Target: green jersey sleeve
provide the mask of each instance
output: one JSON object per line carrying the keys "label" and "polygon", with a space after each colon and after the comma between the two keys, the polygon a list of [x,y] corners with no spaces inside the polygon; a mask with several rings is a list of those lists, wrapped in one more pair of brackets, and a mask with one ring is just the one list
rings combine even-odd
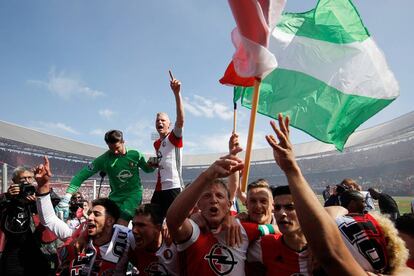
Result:
{"label": "green jersey sleeve", "polygon": [[86,166],[81,169],[72,179],[66,191],[68,193],[75,193],[79,188],[83,182],[104,168],[103,163],[104,165],[104,155],[101,155]]}
{"label": "green jersey sleeve", "polygon": [[148,165],[147,160],[146,162],[145,156],[141,153],[137,151],[138,153],[138,165],[144,172],[149,173],[153,172],[156,169]]}

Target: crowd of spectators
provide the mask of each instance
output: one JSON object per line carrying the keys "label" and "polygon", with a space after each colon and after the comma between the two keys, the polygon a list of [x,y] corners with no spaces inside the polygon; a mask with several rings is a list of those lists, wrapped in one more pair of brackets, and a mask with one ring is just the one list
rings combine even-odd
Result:
{"label": "crowd of spectators", "polygon": [[[298,162],[312,187],[317,193],[321,193],[326,186],[338,184],[343,178],[350,177],[357,180],[363,188],[374,187],[391,195],[414,195],[414,174],[412,170],[414,161],[414,139],[406,138],[402,139],[369,145],[347,148],[342,153],[336,151],[308,156],[299,156]],[[3,138],[0,142],[0,165],[6,163],[9,167],[9,173],[15,167],[22,164],[32,166],[41,162],[45,149],[33,147],[32,150],[28,145],[20,143],[7,140],[6,144]],[[76,159],[72,155],[65,159],[63,153],[56,152],[49,158],[54,165],[54,171],[53,182],[56,183],[54,188],[58,195],[63,195],[64,191],[73,175],[83,167],[88,161],[84,156]],[[287,185],[283,172],[276,168],[273,162],[251,163],[250,178],[267,178],[272,185]],[[154,189],[156,177],[155,173],[146,174],[142,173],[141,177],[144,187],[143,202],[149,202]],[[192,181],[205,168],[189,168],[183,167],[183,179],[185,183]],[[93,183],[94,179],[99,183],[100,178],[97,176],[90,182],[80,189],[87,199],[93,199]],[[107,196],[109,192],[108,182],[104,181],[101,191],[101,196]]]}

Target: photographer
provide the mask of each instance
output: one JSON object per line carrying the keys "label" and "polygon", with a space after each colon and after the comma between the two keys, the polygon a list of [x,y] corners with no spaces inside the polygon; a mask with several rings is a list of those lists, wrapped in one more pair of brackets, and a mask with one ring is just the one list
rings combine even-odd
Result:
{"label": "photographer", "polygon": [[79,192],[77,192],[73,194],[69,203],[69,214],[68,218],[66,222],[71,229],[77,229],[82,223],[86,221],[88,216],[87,213],[89,209],[89,205],[88,201],[84,199],[82,194]]}
{"label": "photographer", "polygon": [[13,171],[12,178],[13,184],[11,184],[6,193],[0,194],[0,235],[0,239],[5,238],[5,241],[0,249],[1,254],[0,259],[0,275],[52,275],[56,259],[56,251],[54,241],[57,239],[55,235],[40,224],[37,215],[36,200],[34,182],[34,173],[30,168],[19,166]]}

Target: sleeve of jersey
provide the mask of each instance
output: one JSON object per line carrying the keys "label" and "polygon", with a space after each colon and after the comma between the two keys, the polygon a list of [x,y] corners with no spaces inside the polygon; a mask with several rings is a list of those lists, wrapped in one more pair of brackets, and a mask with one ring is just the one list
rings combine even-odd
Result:
{"label": "sleeve of jersey", "polygon": [[153,171],[156,169],[148,165],[147,160],[146,162],[145,156],[141,153],[137,151],[137,159],[139,167],[145,172],[148,173],[154,172]]}
{"label": "sleeve of jersey", "polygon": [[189,247],[196,242],[200,234],[200,230],[198,226],[193,220],[189,219],[190,222],[192,226],[192,234],[190,238],[186,241],[182,243],[177,244],[177,251],[180,252],[184,251]]}
{"label": "sleeve of jersey", "polygon": [[74,193],[78,190],[82,183],[90,177],[97,173],[97,172],[103,168],[102,164],[103,162],[103,156],[100,156],[93,161],[89,164],[81,169],[72,179],[66,192],[69,193]]}
{"label": "sleeve of jersey", "polygon": [[50,198],[50,194],[44,196],[38,196],[36,202],[39,215],[40,222],[57,236],[59,239],[64,240],[72,236],[73,231],[66,223],[59,219],[56,215]]}
{"label": "sleeve of jersey", "polygon": [[252,241],[258,239],[259,237],[271,234],[275,234],[275,230],[272,224],[264,224],[260,225],[255,223],[246,222],[242,222],[242,225],[246,232],[248,237],[249,241]]}
{"label": "sleeve of jersey", "polygon": [[178,148],[182,148],[183,147],[182,134],[182,129],[180,129],[176,131],[176,128],[174,128],[174,129],[168,137],[169,141],[176,147]]}

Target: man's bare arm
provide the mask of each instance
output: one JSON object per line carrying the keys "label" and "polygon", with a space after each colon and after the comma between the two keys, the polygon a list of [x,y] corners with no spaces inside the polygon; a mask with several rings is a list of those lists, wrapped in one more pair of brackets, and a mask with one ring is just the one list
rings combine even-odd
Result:
{"label": "man's bare arm", "polygon": [[343,242],[341,235],[334,221],[328,214],[322,206],[304,177],[296,161],[294,154],[292,145],[289,138],[289,118],[284,119],[279,113],[279,129],[274,121],[270,123],[278,139],[271,135],[267,135],[266,138],[273,151],[275,160],[281,169],[285,172],[293,199],[295,204],[296,212],[303,232],[313,253],[329,275],[365,275],[365,272],[355,260]]}
{"label": "man's bare arm", "polygon": [[170,70],[169,73],[171,78],[170,82],[170,86],[174,94],[176,105],[176,116],[175,129],[182,129],[184,126],[184,109],[180,91],[181,89],[181,83],[179,80],[175,79]]}
{"label": "man's bare arm", "polygon": [[[228,176],[228,186],[230,193],[230,201],[234,201],[236,196],[237,190],[240,189],[239,180],[239,171],[237,171],[232,174]],[[239,135],[236,133],[232,133],[229,140],[229,154],[233,154],[237,155],[238,152],[242,150],[242,149],[239,144],[239,139],[238,141]]]}
{"label": "man's bare arm", "polygon": [[223,157],[215,162],[205,171],[200,174],[192,184],[188,186],[185,190],[181,192],[173,202],[168,210],[166,219],[167,221],[168,228],[173,238],[176,242],[182,242],[188,239],[192,233],[192,227],[187,218],[191,211],[198,201],[207,184],[215,180],[216,178],[227,177],[234,172],[243,168],[243,161],[232,155],[228,155]]}
{"label": "man's bare arm", "polygon": [[42,224],[54,233],[59,239],[64,240],[68,238],[73,234],[73,230],[63,221],[58,218],[55,213],[50,197],[50,184],[49,180],[52,175],[48,158],[45,155],[44,159],[44,163],[37,166],[34,171],[36,181],[38,185],[37,188],[37,209],[39,214],[39,218]]}

